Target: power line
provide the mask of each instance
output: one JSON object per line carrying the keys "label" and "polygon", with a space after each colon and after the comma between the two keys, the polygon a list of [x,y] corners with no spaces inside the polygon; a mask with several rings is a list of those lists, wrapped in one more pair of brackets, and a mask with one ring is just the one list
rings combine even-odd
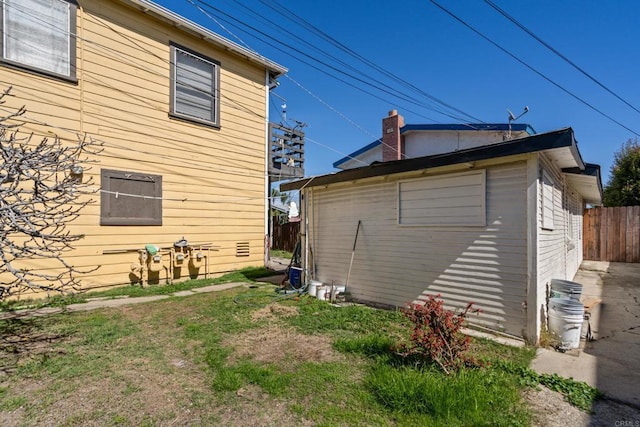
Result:
{"label": "power line", "polygon": [[[117,30],[103,20],[97,17],[93,17],[93,21],[106,28],[118,35],[124,38],[130,43],[130,47],[146,53],[168,64],[172,64],[172,61],[162,58],[125,34]],[[105,52],[110,56],[117,61],[122,61],[122,53],[112,47],[103,45],[86,38],[75,36],[79,39],[91,45],[99,48]],[[86,77],[93,79],[102,85],[119,91],[127,96],[133,97],[147,105],[159,110],[165,111],[148,103],[148,98],[138,97],[130,93],[98,79],[97,77],[85,74]],[[148,72],[151,71],[152,75],[156,75],[168,79],[168,77],[158,72],[153,72],[151,67],[137,64],[137,57],[135,61],[127,61],[127,64],[132,66],[142,71]],[[310,142],[336,152],[346,157],[350,157],[347,154],[319,142],[309,139]],[[33,22],[38,21],[42,24],[51,26],[50,24],[31,14],[22,8],[22,12],[30,17]],[[253,111],[244,107],[242,109],[266,121],[266,118],[261,114]],[[115,148],[120,148],[127,151],[131,151],[131,147],[120,147],[111,142],[105,142],[106,146],[111,146]],[[229,171],[229,174],[246,176],[250,175],[234,172],[236,171]],[[207,13],[207,16],[215,21],[218,25],[220,23]],[[151,154],[144,151],[138,150],[141,154]],[[241,107],[243,107],[240,103],[233,102]],[[118,124],[121,128],[122,124],[120,120]],[[52,27],[53,30],[61,31],[57,29]],[[166,139],[162,135],[161,139]],[[242,165],[245,169],[247,165]],[[196,91],[201,89],[194,88]],[[160,91],[155,93],[162,94]],[[262,174],[261,170],[257,173]],[[223,27],[227,32],[229,30]],[[166,165],[165,161],[162,165]],[[344,118],[346,116],[340,115]],[[363,128],[358,126],[361,130]],[[152,63],[145,61],[149,64]],[[223,95],[221,98],[225,98]],[[338,111],[333,108],[334,111]],[[347,120],[353,123],[353,121]],[[301,88],[302,86],[298,83]],[[68,34],[69,32],[64,32]]]}
{"label": "power line", "polygon": [[[300,88],[302,88],[318,100],[338,114],[346,120],[354,125],[366,133],[371,134],[358,125],[350,119],[349,119],[337,110],[329,105],[323,101],[316,95],[312,94],[309,90],[305,88],[299,83],[295,82]],[[152,53],[140,46],[128,36],[117,31],[107,24],[102,22],[103,25],[117,34],[135,44],[141,50],[151,54],[157,58],[166,62],[171,63],[171,62],[152,54]],[[329,149],[345,157],[352,158],[351,156],[338,150],[314,140],[307,137],[306,140],[311,142],[324,148]],[[259,117],[264,119],[265,117],[261,115],[255,114]],[[203,11],[208,18],[211,15]],[[251,49],[247,44],[243,42],[247,48]],[[286,77],[293,81],[293,79],[288,76]],[[212,18],[216,24],[218,21]],[[237,37],[234,34],[230,32],[231,35]],[[367,163],[359,161],[365,165]],[[395,147],[389,147],[395,150]],[[199,7],[198,9],[202,11]],[[190,0],[186,0],[189,1],[191,4]],[[238,40],[242,40],[238,38]],[[224,27],[221,28],[225,29]]]}
{"label": "power line", "polygon": [[[126,95],[134,98],[148,106],[162,111],[166,111],[164,109],[160,109],[155,107],[149,103],[147,98],[137,97],[130,93],[112,85],[110,85],[86,73],[85,77],[93,78],[100,83],[99,84],[116,90]],[[130,42],[135,45],[137,49],[145,52],[167,63],[171,63],[171,62],[154,54],[147,49],[145,49],[137,43],[137,42],[117,31],[112,27],[96,18],[95,22],[100,24],[118,34],[124,37]],[[114,54],[113,58],[117,61],[121,60],[121,53],[110,47],[102,45],[85,38],[76,37],[94,46],[97,46],[108,52],[113,52]],[[141,65],[136,65],[134,60],[125,62],[129,65],[131,65],[133,61],[133,66],[141,70],[141,71],[150,72],[152,68]],[[230,171],[225,173],[238,175],[256,177],[264,175],[264,170],[255,170],[259,173],[255,175],[242,174],[235,171]],[[34,16],[27,11],[23,9],[21,11],[26,15],[31,17],[32,22],[36,22],[32,19],[34,18],[44,24],[51,25]],[[111,142],[101,141],[109,146],[113,146],[128,151],[132,151],[131,147],[119,147]],[[245,107],[244,110],[256,115],[261,119],[266,120],[264,116],[250,110]],[[145,134],[147,136],[165,139],[169,141],[174,141],[174,140],[165,138],[164,136]],[[237,165],[243,169],[248,170],[246,163],[242,163]],[[160,73],[154,73],[156,75],[169,80],[168,76]],[[60,128],[58,129],[75,133],[77,130]],[[137,151],[143,154],[151,155],[152,153],[139,150]],[[123,120],[119,120],[118,124],[120,130],[123,124]],[[37,124],[43,124],[50,127],[54,127],[53,125],[42,122]],[[61,104],[57,104],[64,108],[65,105]],[[214,166],[219,169],[219,164]],[[64,34],[70,34],[67,30]],[[136,129],[136,132],[140,133],[139,129]],[[226,161],[230,161],[234,158],[230,158]],[[32,46],[37,49],[39,46]],[[52,27],[55,31],[55,27]],[[224,102],[220,103],[224,105]],[[40,121],[34,121],[35,123]],[[233,144],[229,145],[233,147]],[[167,155],[165,158],[169,158]],[[161,164],[165,166],[165,163]]]}
{"label": "power line", "polygon": [[[123,53],[109,46],[106,46],[85,37],[81,37],[71,33],[76,38],[96,47],[109,57],[145,72],[150,72],[154,75],[160,76],[164,79],[169,80],[169,76],[162,73],[152,71],[152,62],[144,60],[147,65],[136,64],[139,57],[123,60]],[[132,149],[131,146],[122,146],[115,143],[94,138],[97,141],[104,143],[106,147],[110,147],[123,150],[127,152],[131,151],[153,156],[167,160],[179,160],[175,166],[185,167],[184,166],[196,167],[201,170],[206,170],[211,171],[215,170],[220,171],[219,164],[212,165],[215,169],[181,159],[177,159],[173,156],[164,156],[158,153],[154,145],[154,150],[148,151]],[[134,46],[132,48],[148,54],[168,64],[173,62],[161,57],[142,46],[127,35],[122,33],[98,18],[94,16],[94,22],[106,28],[125,39]],[[150,98],[144,97],[138,97],[118,87],[100,80],[100,79],[86,72],[83,76],[94,80],[105,87],[111,88],[120,92],[128,96],[132,96],[140,102],[154,109],[166,111],[150,104]],[[53,124],[40,121],[41,120],[29,119],[34,123],[68,132],[77,133],[77,130],[55,126]],[[264,170],[256,170],[257,174],[250,174],[239,172],[235,170],[223,172],[226,174],[256,177],[260,177],[264,175]],[[310,142],[348,157],[348,155],[334,148],[314,140],[307,138]],[[239,103],[234,101],[234,103],[242,107],[246,111],[258,117],[263,120],[267,120],[265,116],[246,108]],[[161,138],[170,142],[176,142],[172,138],[168,138],[163,135],[154,135],[144,134],[155,139]],[[118,120],[117,124],[114,123],[115,129],[127,130],[122,127],[123,123],[122,120]],[[122,154],[106,157],[123,158]],[[157,165],[168,166],[168,162],[164,161]],[[131,128],[130,130],[140,133],[140,128],[135,129]],[[160,95],[164,95],[164,92],[156,91],[154,92]],[[34,18],[39,21],[39,18],[31,15],[32,21]],[[242,169],[248,170],[243,162]],[[58,103],[59,107],[65,107],[66,105]],[[133,157],[127,157],[131,160],[138,160]],[[232,146],[235,144],[231,143],[226,146]],[[28,12],[24,11],[25,14],[30,15]],[[47,24],[43,20],[42,24]],[[65,33],[70,34],[67,30]],[[231,158],[226,161],[233,160]]]}
{"label": "power line", "polygon": [[550,78],[515,55],[466,22],[434,0],[430,0],[433,4],[457,21],[494,46],[550,83],[586,106],[612,121],[628,131],[640,137],[640,134],[620,122],[602,111],[554,81]]}
{"label": "power line", "polygon": [[[273,21],[267,18],[253,9],[248,7],[237,0],[231,0],[235,3],[253,15],[265,22],[272,27],[279,29],[282,33],[299,41],[311,49],[323,55],[358,74],[377,83],[377,84],[387,88],[395,93],[397,90],[386,83],[367,74],[363,71],[344,61],[332,54],[320,48],[316,45],[292,32]],[[405,99],[419,106],[423,106],[434,111],[447,116],[455,120],[464,121],[460,118],[452,115],[434,107],[427,107],[414,97],[404,94]],[[206,5],[211,8],[216,10],[220,13],[230,16],[201,0],[197,1]],[[238,22],[252,29],[256,29],[237,19],[231,18]],[[430,120],[436,121],[426,116],[422,116]],[[193,0],[186,0],[191,3]]]}
{"label": "power line", "polygon": [[506,18],[528,34],[533,38],[555,54],[592,81],[619,100],[640,114],[640,110],[624,99],[622,97],[606,86],[582,68],[576,64],[567,57],[554,48],[539,37],[529,29],[490,0],[484,0],[487,4]]}
{"label": "power line", "polygon": [[[351,124],[355,125],[359,129],[366,133],[371,134],[366,131],[360,126],[350,119],[333,107],[331,106],[309,90],[305,88],[299,83],[291,78],[292,77],[287,76],[291,81],[295,82],[297,86],[306,91],[310,95],[346,120]],[[324,147],[328,148],[341,154],[345,156],[359,161],[359,160],[352,157],[330,147],[312,140],[307,137],[307,141],[308,140]],[[355,89],[362,90],[362,89],[340,79],[339,80],[355,88]],[[205,14],[205,16],[209,17],[211,16],[207,12],[202,10],[202,8],[197,7],[201,12]],[[380,140],[383,145],[386,145],[393,150],[397,152],[397,148],[392,147]],[[370,94],[372,96],[377,97],[377,96],[368,92],[363,90],[363,92]],[[217,10],[221,13],[228,15],[222,12],[217,9],[210,6],[212,9]],[[321,71],[322,70],[312,66],[313,65],[306,63],[309,65]],[[233,36],[235,36],[234,33],[228,32]],[[276,49],[277,47],[268,43]],[[190,0],[186,0],[190,3],[193,4]],[[365,161],[360,163],[362,163],[366,165]],[[219,22],[214,19],[214,22]],[[249,48],[249,45],[244,44]],[[226,27],[220,27],[224,29]],[[286,51],[280,50],[286,53]],[[300,62],[307,63],[305,61]],[[404,156],[404,153],[401,154]],[[337,77],[331,76],[335,78]]]}
{"label": "power line", "polygon": [[[291,81],[301,89],[308,93],[311,96],[319,102],[337,114],[346,121],[354,126],[363,132],[375,138],[382,144],[387,146],[397,152],[397,147],[391,147],[383,142],[382,139],[372,134],[349,118],[341,112],[305,87],[287,74],[284,76]],[[344,157],[346,157],[359,162],[366,165],[366,163],[355,157],[348,155]],[[406,153],[400,152],[401,156],[406,158]]]}
{"label": "power line", "polygon": [[476,122],[484,123],[483,121],[461,110],[432,95],[393,73],[385,69],[376,63],[366,58],[334,38],[311,23],[284,6],[284,5],[272,2],[284,11],[280,11],[275,7],[270,5],[264,0],[259,1],[295,24],[302,25],[328,42],[363,63],[404,86],[439,104],[470,118]]}
{"label": "power line", "polygon": [[[415,98],[405,93],[398,91],[397,89],[358,70],[355,71],[371,81],[365,80],[317,58],[304,51],[297,48],[267,33],[236,18],[204,1],[198,0],[200,3],[204,4],[207,8],[227,17],[239,25],[247,28],[261,36],[259,37],[247,32],[246,34],[273,48],[310,67],[355,89],[388,103],[389,101],[337,77],[325,69],[328,69],[391,96],[419,107],[432,110],[460,122],[465,122],[461,118],[421,102]],[[324,51],[319,52],[335,61],[339,62],[347,68],[354,68]],[[411,110],[407,108],[403,108],[405,110],[433,121],[433,119]],[[225,22],[230,26],[238,27],[223,18],[219,17],[214,22],[220,21]],[[320,68],[300,58],[301,56],[326,68]],[[297,54],[296,56],[283,48],[289,49]],[[277,44],[270,43],[266,39],[271,40]],[[233,36],[237,37],[234,33],[228,32]],[[203,8],[198,8],[201,12]],[[220,27],[225,30],[225,26]],[[205,14],[207,17],[211,14]]]}

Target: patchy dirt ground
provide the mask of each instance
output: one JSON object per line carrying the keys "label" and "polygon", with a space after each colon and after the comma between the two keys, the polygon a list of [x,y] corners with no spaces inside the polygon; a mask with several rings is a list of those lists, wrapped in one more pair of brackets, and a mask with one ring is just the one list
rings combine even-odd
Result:
{"label": "patchy dirt ground", "polygon": [[256,329],[252,329],[244,333],[228,336],[223,344],[235,349],[228,362],[233,363],[240,358],[250,358],[255,361],[265,363],[284,363],[288,366],[294,367],[298,364],[305,362],[312,362],[323,363],[344,360],[344,356],[334,350],[330,339],[324,336],[304,335],[297,332],[292,328],[285,327],[277,322],[278,318],[294,316],[298,313],[297,308],[279,305],[271,304],[254,312],[251,317],[253,321],[270,320],[268,326]]}
{"label": "patchy dirt ground", "polygon": [[[249,385],[238,390],[234,397],[217,401],[211,388],[211,378],[206,367],[197,358],[199,343],[177,338],[183,335],[177,324],[180,318],[192,319],[196,315],[188,304],[160,304],[150,305],[145,311],[135,307],[124,307],[110,311],[140,329],[135,335],[122,337],[112,345],[114,351],[131,352],[141,338],[148,341],[146,347],[150,353],[136,352],[120,358],[100,352],[95,366],[105,371],[61,380],[55,372],[37,379],[20,378],[18,383],[13,382],[9,369],[0,375],[0,393],[11,393],[10,407],[0,407],[0,423],[3,427],[32,425],[36,426],[65,425],[97,426],[110,425],[148,425],[303,426],[312,424],[301,419],[289,410],[292,400],[273,398],[256,386]],[[241,358],[251,358],[259,363],[283,362],[290,366],[307,361],[322,363],[342,359],[341,355],[333,350],[329,339],[319,336],[305,336],[281,325],[280,318],[297,315],[297,309],[280,305],[270,305],[253,312],[252,318],[255,322],[268,321],[266,326],[227,336],[223,345],[235,349],[227,359],[230,364]],[[21,342],[30,342],[29,330],[21,330],[20,336],[8,334],[1,365],[7,367],[28,358],[37,361],[60,353],[71,337],[32,334],[34,339],[30,344],[22,346]],[[21,348],[13,353],[13,348]]]}
{"label": "patchy dirt ground", "polygon": [[536,389],[525,390],[524,398],[533,413],[533,427],[558,427],[617,426],[633,426],[640,425],[640,410],[609,400],[596,401],[591,414],[581,410],[569,404],[560,393],[550,390],[545,387],[541,386]]}
{"label": "patchy dirt ground", "polygon": [[[102,351],[85,355],[94,359],[94,371],[60,380],[64,370],[73,366],[50,366],[47,374],[39,378],[21,377],[18,382],[13,381],[10,372],[0,373],[0,393],[10,393],[11,399],[0,400],[0,423],[3,427],[31,425],[37,426],[64,425],[92,426],[115,425],[151,425],[310,426],[312,422],[300,418],[292,408],[297,399],[275,398],[253,385],[244,386],[223,400],[216,399],[211,387],[211,375],[199,357],[200,343],[186,338],[179,325],[181,319],[197,319],[197,311],[186,301],[152,304],[144,308],[126,307],[109,310],[109,316],[121,316],[123,324],[135,325],[136,332],[105,345],[114,352]],[[225,336],[222,345],[233,350],[227,360],[229,364],[248,358],[260,363],[277,363],[294,368],[298,364],[308,362],[322,363],[343,361],[346,356],[333,350],[330,340],[326,337],[300,334],[279,320],[298,314],[297,307],[272,304],[252,312],[251,320],[262,326]],[[525,391],[524,398],[534,413],[534,426],[574,426],[615,425],[616,421],[640,421],[640,411],[609,401],[597,402],[593,414],[587,414],[568,404],[560,394],[542,387]],[[9,361],[30,357],[37,361],[64,356],[64,345],[76,339],[62,334],[33,335],[34,343],[24,346],[19,345],[30,336],[24,331],[9,338],[0,365],[8,366]],[[22,349],[17,353],[11,351],[12,346]]]}

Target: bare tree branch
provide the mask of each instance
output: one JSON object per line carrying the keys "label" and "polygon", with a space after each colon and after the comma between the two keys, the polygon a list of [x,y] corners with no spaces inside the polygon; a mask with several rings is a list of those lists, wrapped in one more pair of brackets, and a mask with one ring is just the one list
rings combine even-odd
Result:
{"label": "bare tree branch", "polygon": [[[23,137],[17,136],[21,123],[8,125],[7,121],[14,121],[25,114],[26,110],[23,106],[15,112],[0,118],[0,273],[4,279],[0,284],[0,300],[27,290],[38,290],[62,292],[80,287],[75,274],[95,271],[98,267],[81,270],[68,263],[63,257],[83,235],[69,233],[67,226],[79,217],[81,210],[95,199],[79,196],[97,192],[89,188],[93,183],[91,179],[84,179],[83,172],[90,170],[89,165],[96,162],[94,156],[102,151],[102,144],[87,136],[79,136],[77,143],[64,143],[56,136],[35,142],[33,134]],[[24,260],[39,260],[46,268],[27,268]],[[7,96],[11,96],[9,87],[0,94],[0,104],[4,103]]]}

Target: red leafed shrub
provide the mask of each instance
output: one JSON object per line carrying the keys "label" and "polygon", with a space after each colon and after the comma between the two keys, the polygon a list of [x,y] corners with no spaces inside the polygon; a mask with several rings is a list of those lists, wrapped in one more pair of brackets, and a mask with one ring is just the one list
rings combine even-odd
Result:
{"label": "red leafed shrub", "polygon": [[466,365],[476,365],[476,361],[465,355],[471,339],[460,332],[460,328],[463,326],[468,313],[477,313],[481,311],[477,308],[473,308],[473,303],[469,303],[464,310],[458,313],[444,309],[442,300],[438,299],[441,295],[428,295],[428,300],[423,304],[409,304],[402,310],[405,315],[413,324],[413,330],[410,337],[410,343],[403,343],[394,348],[398,354],[404,356],[418,356],[437,363],[447,374]]}

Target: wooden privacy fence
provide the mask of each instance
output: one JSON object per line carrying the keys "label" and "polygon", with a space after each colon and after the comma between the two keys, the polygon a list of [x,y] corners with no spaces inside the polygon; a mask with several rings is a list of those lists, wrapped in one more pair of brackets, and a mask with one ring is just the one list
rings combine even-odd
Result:
{"label": "wooden privacy fence", "polygon": [[273,240],[272,249],[278,249],[293,252],[298,236],[300,228],[300,222],[294,222],[282,224],[274,223],[273,228]]}
{"label": "wooden privacy fence", "polygon": [[585,260],[640,263],[640,206],[594,208],[585,210],[583,229],[583,251]]}

